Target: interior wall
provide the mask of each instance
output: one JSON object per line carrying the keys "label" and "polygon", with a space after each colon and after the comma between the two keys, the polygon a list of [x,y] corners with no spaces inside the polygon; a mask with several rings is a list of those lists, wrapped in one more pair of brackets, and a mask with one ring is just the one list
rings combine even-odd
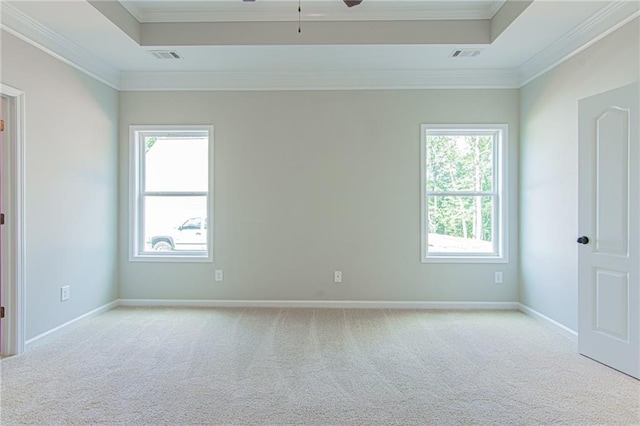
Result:
{"label": "interior wall", "polygon": [[637,81],[640,75],[640,24],[637,18],[552,70],[521,88],[520,208],[520,262],[521,266],[520,291],[521,302],[573,330],[577,330],[578,306],[578,249],[575,239],[580,235],[578,225],[578,100],[599,93]]}
{"label": "interior wall", "polygon": [[[120,298],[151,299],[316,300],[415,301],[516,301],[518,297],[517,212],[518,117],[519,97],[518,90],[458,90],[388,91],[155,92],[124,92],[120,93],[120,254]],[[509,123],[509,156],[510,264],[422,264],[420,260],[420,123]],[[215,195],[214,264],[129,262],[129,125],[172,124],[213,124],[215,128]],[[343,270],[343,283],[333,284],[333,270]],[[504,271],[504,284],[494,284],[494,271]],[[214,269],[224,270],[224,282],[214,282]]]}
{"label": "interior wall", "polygon": [[[118,92],[4,31],[0,34],[2,42],[0,81],[25,92],[25,229],[26,339],[32,338],[109,302],[117,298],[117,145]],[[71,299],[65,302],[60,302],[60,287],[70,285]]]}

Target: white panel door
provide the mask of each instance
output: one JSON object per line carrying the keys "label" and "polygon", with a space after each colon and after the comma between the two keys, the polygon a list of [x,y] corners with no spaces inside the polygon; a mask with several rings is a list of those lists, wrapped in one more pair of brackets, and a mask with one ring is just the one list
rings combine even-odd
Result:
{"label": "white panel door", "polygon": [[579,353],[640,379],[640,170],[639,111],[640,85],[636,83],[581,100],[579,104],[579,233]]}

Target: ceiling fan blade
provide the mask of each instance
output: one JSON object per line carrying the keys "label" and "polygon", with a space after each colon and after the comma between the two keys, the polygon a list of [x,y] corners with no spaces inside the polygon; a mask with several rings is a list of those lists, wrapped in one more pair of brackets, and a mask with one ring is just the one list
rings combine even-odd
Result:
{"label": "ceiling fan blade", "polygon": [[[359,5],[363,0],[343,0],[347,7],[351,7]],[[256,0],[241,0],[244,2],[253,2]]]}

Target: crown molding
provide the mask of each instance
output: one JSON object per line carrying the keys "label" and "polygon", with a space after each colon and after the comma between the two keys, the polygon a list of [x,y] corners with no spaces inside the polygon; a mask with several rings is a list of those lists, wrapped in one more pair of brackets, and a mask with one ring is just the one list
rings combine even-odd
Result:
{"label": "crown molding", "polygon": [[[346,14],[343,3],[308,2],[302,6],[302,20],[307,21],[343,21],[380,20],[482,20],[491,19],[506,0],[498,0],[483,8],[470,8],[468,2],[450,2],[448,8],[435,7],[428,3],[420,5],[413,2],[401,1],[382,3],[373,2]],[[168,5],[158,8],[147,8],[136,2],[121,0],[120,2],[140,23],[215,22],[298,21],[297,3],[291,2],[258,2],[250,4],[236,3],[200,3],[190,7]]]}
{"label": "crown molding", "polygon": [[485,19],[492,19],[497,12],[502,8],[507,1],[508,0],[501,0],[499,1],[494,1],[489,7],[487,14],[488,17]]}
{"label": "crown molding", "polygon": [[137,2],[131,1],[121,0],[117,0],[123,8],[124,7],[139,23],[143,23],[143,12]]}
{"label": "crown molding", "polygon": [[122,72],[120,82],[120,90],[127,91],[218,90],[339,90],[392,89],[509,88],[518,88],[518,70],[499,70],[434,70],[356,71],[348,72],[344,71],[254,72]]}
{"label": "crown molding", "polygon": [[9,3],[0,2],[0,15],[1,19],[0,28],[47,53],[115,89],[119,89],[119,70],[106,63],[90,52],[80,47],[36,21]]}
{"label": "crown molding", "polygon": [[549,71],[608,35],[640,15],[640,2],[626,0],[619,0],[608,4],[591,17],[521,65],[518,70],[519,74],[519,86],[521,87]]}
{"label": "crown molding", "polygon": [[600,11],[516,69],[470,70],[420,70],[348,71],[248,72],[244,71],[216,72],[121,72],[92,54],[39,23],[7,2],[0,2],[1,23],[0,28],[104,83],[116,89],[125,91],[214,90],[343,90],[388,89],[519,88],[568,59],[640,15],[639,5],[636,1],[618,0],[606,5]]}

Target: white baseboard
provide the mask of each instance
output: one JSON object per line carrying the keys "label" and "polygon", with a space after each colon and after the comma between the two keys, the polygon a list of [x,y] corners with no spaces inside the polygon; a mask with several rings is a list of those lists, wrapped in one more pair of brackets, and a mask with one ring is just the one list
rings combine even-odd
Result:
{"label": "white baseboard", "polygon": [[30,339],[25,342],[25,352],[31,346],[39,340],[43,338],[54,334],[60,331],[68,326],[85,319],[96,316],[112,309],[120,305],[118,300],[115,300],[109,303],[108,303],[82,315],[56,327],[52,329],[34,337]]}
{"label": "white baseboard", "polygon": [[363,309],[437,309],[460,310],[519,310],[519,302],[419,302],[397,301],[332,301],[278,300],[197,300],[175,299],[119,299],[119,306],[142,307],[220,307],[233,308],[237,307],[246,308],[336,308]]}
{"label": "white baseboard", "polygon": [[521,303],[518,303],[519,307],[518,308],[520,311],[544,324],[555,331],[569,338],[574,341],[578,341],[578,333],[575,331],[552,319],[537,311]]}

